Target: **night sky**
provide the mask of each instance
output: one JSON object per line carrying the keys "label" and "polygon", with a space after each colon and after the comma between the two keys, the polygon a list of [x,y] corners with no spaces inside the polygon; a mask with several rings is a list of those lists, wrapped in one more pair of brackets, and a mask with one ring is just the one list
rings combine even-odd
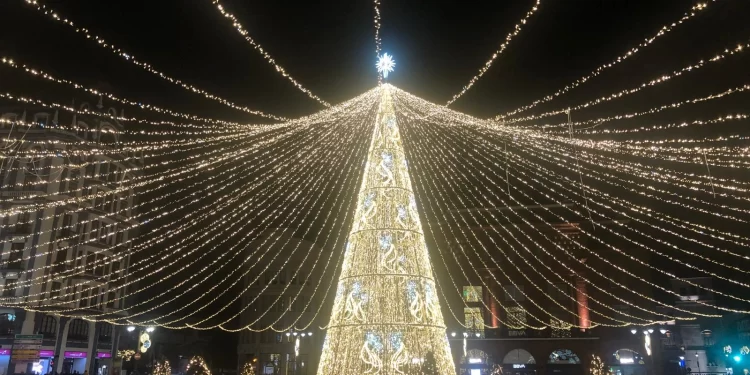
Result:
{"label": "night sky", "polygon": [[[291,118],[312,113],[324,108],[296,89],[243,40],[209,0],[39,0],[79,24],[170,75],[244,106]],[[546,0],[490,70],[453,108],[482,118],[509,111],[554,92],[654,34],[664,24],[677,20],[697,2],[664,0]],[[238,18],[245,28],[294,78],[326,101],[337,103],[358,95],[377,84],[372,0],[326,1],[272,1],[224,0],[222,4]],[[481,1],[383,0],[381,6],[383,51],[394,55],[397,67],[388,79],[392,84],[431,101],[443,104],[461,89],[496,50],[514,25],[531,8],[532,0]],[[51,21],[19,0],[0,0],[0,54],[82,84],[100,87],[120,96],[202,116],[247,122],[269,121],[234,110],[174,86],[94,45],[66,26]],[[559,109],[624,89],[701,60],[750,38],[750,0],[718,0],[702,15],[681,26],[627,62],[620,65],[564,97],[531,111]],[[710,94],[750,82],[749,58],[734,58],[623,100],[573,114],[576,120],[646,109],[659,105]],[[84,94],[29,80],[16,81],[18,72],[0,66],[0,91],[69,104],[73,98]],[[695,106],[650,117],[646,124],[711,118],[747,109],[748,94],[738,94],[728,100]],[[553,118],[544,121],[556,123],[565,119]],[[233,353],[232,342],[225,351]]]}
{"label": "night sky", "polygon": [[[305,115],[323,108],[287,82],[251,48],[207,0],[59,1],[44,1],[73,20],[169,74],[241,104],[284,116]],[[507,111],[551,93],[655,33],[662,25],[680,18],[695,1],[571,0],[547,0],[479,83],[452,107],[480,117]],[[229,0],[222,3],[234,13],[256,41],[263,45],[290,74],[325,100],[334,103],[348,99],[376,85],[372,2],[363,0],[318,2]],[[393,84],[432,101],[444,103],[475,74],[532,4],[530,0],[500,1],[409,1],[384,1],[382,7],[383,50],[395,56],[397,67],[390,80]],[[251,117],[177,88],[93,45],[65,27],[46,19],[19,0],[0,3],[0,51],[50,72],[88,84],[105,82],[114,93],[170,107],[225,118],[253,121]],[[713,4],[705,14],[683,25],[634,58],[544,108],[555,109],[612,92],[681,67],[749,37],[745,16],[750,12],[750,3],[738,0],[724,0]],[[723,75],[736,84],[749,76],[738,58],[717,69],[711,67],[663,90],[654,90],[640,96],[645,106],[666,95],[673,99],[683,92],[693,96],[726,88]],[[600,107],[601,114],[620,110],[624,102]],[[647,108],[636,102],[633,107]]]}

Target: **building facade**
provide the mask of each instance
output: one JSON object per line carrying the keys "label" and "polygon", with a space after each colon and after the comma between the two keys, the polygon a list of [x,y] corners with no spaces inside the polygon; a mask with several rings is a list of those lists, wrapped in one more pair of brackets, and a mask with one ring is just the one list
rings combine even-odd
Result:
{"label": "building facade", "polygon": [[[135,199],[133,189],[123,188],[129,180],[138,175],[143,160],[139,155],[110,152],[87,153],[92,149],[107,150],[116,145],[124,128],[119,121],[94,115],[61,114],[38,108],[7,108],[0,111],[0,133],[7,158],[2,162],[2,209],[33,206],[37,208],[0,220],[2,243],[0,250],[0,279],[3,306],[0,310],[0,374],[23,373],[74,372],[106,375],[111,373],[113,355],[117,345],[118,330],[113,325],[76,318],[76,314],[87,315],[126,309],[130,238],[138,223],[133,219]],[[44,338],[39,361],[28,363],[12,363],[12,343],[16,334],[42,334]],[[100,102],[96,109],[83,102],[77,109],[91,113],[99,111],[118,117],[115,108],[104,109]],[[37,311],[24,311],[22,305]]]}
{"label": "building facade", "polygon": [[[250,248],[252,258],[259,258],[262,252],[266,254],[246,277],[244,281],[247,291],[242,297],[242,306],[247,307],[241,314],[242,326],[250,325],[252,329],[259,330],[273,324],[274,328],[306,325],[314,319],[321,302],[318,298],[324,293],[318,291],[314,300],[310,300],[314,286],[320,276],[315,271],[310,272],[312,262],[303,263],[305,255],[309,253],[316,254],[323,250],[312,242],[292,236],[293,229],[280,229],[266,232],[254,240]],[[253,363],[257,374],[315,375],[319,361],[324,335],[316,323],[304,330],[292,329],[280,332],[269,329],[259,331],[245,330],[240,333],[238,348],[239,369],[246,363]],[[278,254],[276,262],[269,259]],[[284,259],[289,259],[288,265],[283,265]],[[327,312],[331,307],[324,307],[322,311]],[[295,275],[294,271],[299,268],[300,272]]]}

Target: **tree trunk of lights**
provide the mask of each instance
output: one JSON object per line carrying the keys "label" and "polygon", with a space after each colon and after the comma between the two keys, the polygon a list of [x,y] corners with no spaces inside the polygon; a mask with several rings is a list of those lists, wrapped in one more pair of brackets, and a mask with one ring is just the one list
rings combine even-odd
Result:
{"label": "tree trunk of lights", "polygon": [[430,261],[413,193],[407,165],[388,85],[382,85],[380,103],[359,195],[354,220],[347,244],[333,309],[323,348],[318,375],[407,374],[422,374],[422,365],[426,357],[433,356],[437,370],[434,374],[453,375],[455,371],[438,299]]}

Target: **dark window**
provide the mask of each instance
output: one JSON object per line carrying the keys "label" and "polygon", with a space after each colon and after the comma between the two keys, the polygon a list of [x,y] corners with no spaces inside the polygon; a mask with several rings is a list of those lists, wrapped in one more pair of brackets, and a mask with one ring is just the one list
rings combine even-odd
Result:
{"label": "dark window", "polygon": [[99,172],[97,178],[101,180],[106,180],[107,176],[109,172],[109,164],[104,163],[99,165]]}
{"label": "dark window", "polygon": [[516,285],[507,285],[503,286],[505,299],[507,301],[521,301],[525,300],[525,296],[522,294],[523,290],[523,285],[514,286]]}
{"label": "dark window", "polygon": [[94,288],[92,291],[91,297],[89,301],[89,306],[93,308],[97,307],[98,300],[99,294],[99,288]]}
{"label": "dark window", "polygon": [[63,192],[67,192],[69,183],[69,169],[65,168],[63,168],[63,169],[60,176],[59,185],[59,191]]}
{"label": "dark window", "polygon": [[55,338],[57,334],[57,319],[52,316],[46,315],[42,320],[40,328],[39,333],[43,334],[45,338]]}
{"label": "dark window", "polygon": [[5,336],[14,335],[15,331],[15,315],[6,313],[4,314],[0,314],[0,335]]}
{"label": "dark window", "polygon": [[57,297],[60,295],[60,290],[62,286],[61,282],[53,281],[50,293],[50,297],[52,298]]}
{"label": "dark window", "polygon": [[113,327],[111,324],[107,323],[98,323],[101,324],[99,334],[99,340],[104,342],[108,342],[112,340]]}
{"label": "dark window", "polygon": [[81,292],[81,296],[79,302],[80,307],[87,307],[88,305],[88,297],[89,291],[87,290],[82,290]]}
{"label": "dark window", "polygon": [[86,258],[86,262],[85,271],[88,273],[93,273],[94,264],[95,260],[95,254],[92,252],[87,252]]}
{"label": "dark window", "polygon": [[101,254],[97,254],[95,263],[94,272],[95,276],[103,276],[104,274],[104,260],[103,262],[104,256]]}
{"label": "dark window", "polygon": [[71,236],[74,231],[73,232],[72,225],[72,221],[73,219],[71,214],[64,214],[62,222],[62,230],[63,236],[68,237],[66,236]]}
{"label": "dark window", "polygon": [[108,292],[107,297],[107,307],[110,308],[114,308],[114,305],[116,297],[116,293],[114,292]]}
{"label": "dark window", "polygon": [[68,339],[78,341],[88,341],[88,323],[80,319],[76,319],[72,321],[71,320],[68,335]]}
{"label": "dark window", "polygon": [[14,269],[18,269],[22,268],[23,264],[24,263],[22,259],[25,246],[25,242],[15,242],[11,244],[11,252],[9,256],[8,263],[9,261],[8,267]]}
{"label": "dark window", "polygon": [[90,238],[95,239],[93,238],[98,238],[99,234],[100,227],[100,223],[98,220],[94,220],[91,225],[91,229]]}
{"label": "dark window", "polygon": [[54,272],[63,272],[66,267],[65,261],[67,258],[68,249],[66,247],[66,249],[58,251],[56,255],[55,261]]}

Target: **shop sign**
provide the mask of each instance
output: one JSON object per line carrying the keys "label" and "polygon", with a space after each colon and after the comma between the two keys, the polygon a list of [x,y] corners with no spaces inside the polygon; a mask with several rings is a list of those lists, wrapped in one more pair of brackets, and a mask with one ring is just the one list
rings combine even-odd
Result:
{"label": "shop sign", "polygon": [[526,367],[526,365],[524,364],[514,364],[511,366],[515,369],[525,369]]}
{"label": "shop sign", "polygon": [[111,358],[111,353],[109,352],[97,352],[97,358]]}
{"label": "shop sign", "polygon": [[16,363],[33,362],[40,360],[40,350],[42,343],[43,335],[25,335],[17,334],[14,338],[11,355],[11,361]]}
{"label": "shop sign", "polygon": [[525,330],[509,330],[508,332],[508,336],[511,337],[526,337],[527,335]]}
{"label": "shop sign", "polygon": [[54,351],[52,350],[40,350],[40,357],[43,358],[49,358],[54,357]]}
{"label": "shop sign", "polygon": [[85,358],[87,357],[86,352],[76,351],[67,351],[64,353],[64,357],[67,358]]}
{"label": "shop sign", "polygon": [[11,354],[11,350],[9,349],[0,349],[0,355],[9,355]]}

